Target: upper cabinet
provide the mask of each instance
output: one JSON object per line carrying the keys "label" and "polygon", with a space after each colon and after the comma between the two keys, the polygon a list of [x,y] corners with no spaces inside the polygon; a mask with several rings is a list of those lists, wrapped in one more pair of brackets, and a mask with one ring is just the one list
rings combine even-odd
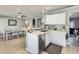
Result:
{"label": "upper cabinet", "polygon": [[66,22],[66,16],[64,11],[63,13],[59,13],[50,15],[46,15],[45,22],[47,24],[65,24]]}

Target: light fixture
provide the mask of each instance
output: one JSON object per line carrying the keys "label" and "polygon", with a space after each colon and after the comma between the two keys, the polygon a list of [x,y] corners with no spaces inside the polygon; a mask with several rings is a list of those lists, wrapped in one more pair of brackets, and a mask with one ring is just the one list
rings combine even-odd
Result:
{"label": "light fixture", "polygon": [[48,6],[47,5],[46,10],[50,10],[50,7]]}
{"label": "light fixture", "polygon": [[20,11],[19,13],[17,13],[18,18],[21,18],[22,15]]}

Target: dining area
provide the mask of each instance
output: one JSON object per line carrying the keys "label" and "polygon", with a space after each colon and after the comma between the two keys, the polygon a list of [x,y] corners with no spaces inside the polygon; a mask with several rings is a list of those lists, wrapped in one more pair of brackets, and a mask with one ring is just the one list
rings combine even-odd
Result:
{"label": "dining area", "polygon": [[20,38],[20,37],[24,37],[25,35],[25,30],[5,30],[7,31],[2,31],[4,32],[0,31],[0,41],[10,40]]}
{"label": "dining area", "polygon": [[14,53],[26,53],[25,49],[24,51],[25,47],[25,41],[26,31],[23,27],[15,26],[17,27],[13,26],[8,26],[7,28],[3,27],[0,27],[0,53],[4,54],[5,53],[9,53],[7,54]]}
{"label": "dining area", "polygon": [[24,50],[25,48],[25,31],[21,30],[22,31],[17,30],[19,31],[7,31],[3,34],[4,33],[0,33],[0,54],[10,54],[14,53],[12,54],[21,53],[21,54],[24,53],[25,55],[26,51]]}

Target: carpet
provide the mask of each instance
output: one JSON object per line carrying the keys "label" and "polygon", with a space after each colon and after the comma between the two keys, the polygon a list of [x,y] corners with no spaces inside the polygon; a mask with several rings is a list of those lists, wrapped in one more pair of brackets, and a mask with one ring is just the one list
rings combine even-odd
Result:
{"label": "carpet", "polygon": [[52,43],[51,43],[43,50],[49,54],[61,54],[62,50],[62,46],[57,45]]}

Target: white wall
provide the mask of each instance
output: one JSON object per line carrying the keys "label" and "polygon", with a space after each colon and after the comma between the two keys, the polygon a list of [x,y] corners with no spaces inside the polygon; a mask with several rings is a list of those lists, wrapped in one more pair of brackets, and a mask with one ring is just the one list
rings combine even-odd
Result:
{"label": "white wall", "polygon": [[[5,17],[0,17],[0,31],[1,29],[5,30],[17,28],[22,28],[24,25],[25,20],[17,19],[17,26],[8,26],[8,19],[12,19],[13,18]],[[16,20],[16,19],[15,18],[15,20]]]}

